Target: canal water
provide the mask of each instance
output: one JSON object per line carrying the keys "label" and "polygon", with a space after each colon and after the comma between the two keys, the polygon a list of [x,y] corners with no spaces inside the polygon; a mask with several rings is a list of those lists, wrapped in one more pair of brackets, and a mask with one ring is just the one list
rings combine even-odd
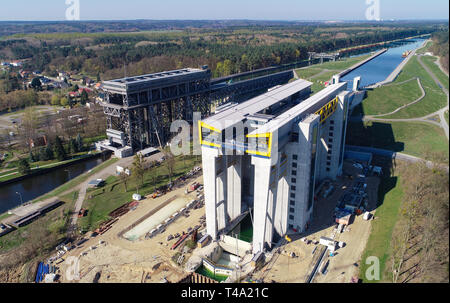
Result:
{"label": "canal water", "polygon": [[[17,192],[21,194],[24,202],[25,203],[45,194],[69,181],[69,174],[66,170],[70,170],[70,178],[74,178],[95,167],[103,162],[103,157],[90,159],[72,165],[70,166],[54,170],[44,174],[32,177],[10,184],[0,186],[0,214],[4,213],[13,208],[20,206],[21,202],[19,194]],[[110,158],[105,156],[105,160]]]}
{"label": "canal water", "polygon": [[402,58],[402,54],[406,51],[414,50],[421,47],[426,39],[412,39],[404,41],[398,43],[394,43],[388,46],[389,48],[385,53],[372,60],[344,76],[341,80],[348,82],[348,89],[351,90],[353,85],[353,79],[356,77],[361,76],[361,87],[365,87],[382,81],[386,79],[405,58]]}

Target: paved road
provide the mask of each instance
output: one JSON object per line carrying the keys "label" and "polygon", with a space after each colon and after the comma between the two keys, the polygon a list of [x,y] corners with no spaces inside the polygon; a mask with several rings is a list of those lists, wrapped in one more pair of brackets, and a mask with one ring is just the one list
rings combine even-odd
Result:
{"label": "paved road", "polygon": [[449,166],[445,164],[437,164],[426,160],[421,158],[406,154],[389,150],[382,149],[370,147],[359,146],[355,146],[347,145],[346,150],[361,152],[365,152],[374,154],[385,157],[390,157],[394,159],[406,161],[412,163],[425,162],[428,168],[432,168],[436,166],[440,167],[444,169],[448,172],[449,170]]}
{"label": "paved road", "polygon": [[[78,198],[75,204],[75,209],[71,221],[70,225],[69,232],[76,226],[78,218],[78,214],[81,209],[86,196],[87,191],[88,187],[88,183],[92,180],[99,179],[105,179],[111,175],[115,175],[116,171],[116,166],[127,167],[131,167],[135,157],[130,157],[128,158],[122,159],[90,177],[90,178],[76,187],[75,189],[79,190]],[[163,157],[163,153],[158,153],[146,158],[147,162],[155,161],[160,159]],[[71,193],[74,189],[71,189],[70,191]]]}
{"label": "paved road", "polygon": [[449,92],[432,71],[423,63],[421,59],[421,55],[418,55],[418,60],[421,65],[433,79],[438,86],[443,90],[447,97],[447,106],[437,112],[440,118],[441,122],[441,126],[444,130],[448,140],[449,138],[449,126],[446,120],[444,115],[447,110],[449,110]]}

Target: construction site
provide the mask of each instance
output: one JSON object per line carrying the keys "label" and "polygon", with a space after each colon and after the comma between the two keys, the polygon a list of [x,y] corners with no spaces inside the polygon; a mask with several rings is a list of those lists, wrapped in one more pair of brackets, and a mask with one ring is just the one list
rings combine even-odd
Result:
{"label": "construction site", "polygon": [[[365,246],[370,231],[369,212],[375,209],[379,179],[372,173],[377,170],[371,164],[371,156],[345,152],[347,118],[353,103],[359,103],[364,95],[359,89],[360,78],[355,79],[352,92],[347,90],[347,84],[336,74],[328,87],[311,96],[311,83],[301,79],[294,80],[292,70],[256,77],[244,74],[211,80],[211,71],[206,67],[198,69],[187,69],[113,80],[104,82],[105,99],[102,103],[107,119],[107,140],[96,145],[99,150],[112,150],[119,159],[140,152],[145,158],[171,141],[170,124],[179,118],[194,124],[193,112],[200,112],[202,120],[192,127],[191,139],[200,142],[203,164],[145,197],[137,195],[108,214],[110,219],[72,243],[62,243],[48,260],[38,265],[36,280],[41,283],[50,273],[55,281],[71,283],[113,282],[158,283],[276,282],[352,282],[358,269],[356,265]],[[245,130],[237,127],[239,123],[247,123]],[[86,215],[86,210],[80,209],[79,217]]]}
{"label": "construction site", "polygon": [[[315,190],[315,205],[312,223],[304,232],[291,234],[274,243],[273,249],[264,253],[252,254],[253,216],[251,212],[244,213],[240,223],[230,227],[230,231],[215,242],[207,233],[204,204],[203,177],[199,167],[189,173],[184,182],[159,196],[152,196],[126,204],[110,214],[113,219],[105,223],[96,231],[85,234],[83,238],[73,243],[68,243],[59,247],[56,255],[43,263],[43,273],[46,266],[59,277],[58,281],[65,283],[204,283],[239,282],[316,283],[357,282],[358,264],[369,235],[372,217],[377,201],[377,192],[379,181],[378,170],[368,162],[364,162],[345,157],[342,176],[335,180],[327,179]],[[356,209],[344,198],[350,193],[362,198],[361,203]]]}

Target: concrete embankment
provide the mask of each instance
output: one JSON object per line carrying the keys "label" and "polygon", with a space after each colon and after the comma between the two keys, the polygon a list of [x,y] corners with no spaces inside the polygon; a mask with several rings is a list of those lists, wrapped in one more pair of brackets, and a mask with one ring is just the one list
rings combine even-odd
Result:
{"label": "concrete embankment", "polygon": [[395,80],[398,76],[405,66],[416,53],[417,50],[422,48],[428,41],[427,39],[422,46],[417,49],[412,51],[405,60],[403,60],[391,74],[384,80],[375,84],[365,87],[371,89],[383,86],[384,85],[394,82]]}
{"label": "concrete embankment", "polygon": [[[21,176],[13,178],[9,180],[4,181],[0,181],[0,186],[6,185],[24,180],[30,178],[40,175],[42,175],[56,170],[74,165],[78,163],[97,158],[101,157],[105,152],[101,153],[92,154],[84,156],[72,161],[67,161],[61,164],[54,166],[46,168],[34,168],[31,173]],[[107,151],[106,154],[108,153]]]}
{"label": "concrete embankment", "polygon": [[387,49],[386,48],[377,52],[368,58],[358,63],[347,69],[343,71],[338,74],[340,77],[341,78],[343,77],[354,70],[365,64],[379,56],[387,51]]}

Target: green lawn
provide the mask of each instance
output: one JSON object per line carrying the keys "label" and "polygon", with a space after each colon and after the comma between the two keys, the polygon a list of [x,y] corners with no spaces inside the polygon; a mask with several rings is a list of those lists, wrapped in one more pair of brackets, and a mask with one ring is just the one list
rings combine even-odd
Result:
{"label": "green lawn", "polygon": [[416,79],[412,79],[411,81],[398,85],[385,86],[372,90],[367,91],[367,99],[363,103],[363,107],[365,115],[378,115],[392,112],[399,107],[410,103],[418,99],[422,94]]}
{"label": "green lawn", "polygon": [[322,69],[337,70],[342,71],[370,57],[373,54],[367,54],[365,55],[347,58],[333,62],[334,61],[330,61],[322,64],[315,65],[312,67],[318,67]]}
{"label": "green lawn", "polygon": [[418,54],[423,54],[429,51],[429,48],[432,46],[433,42],[434,41],[428,41],[425,45],[425,46],[415,52]]}
{"label": "green lawn", "polygon": [[[79,221],[81,229],[86,231],[95,229],[103,222],[109,219],[109,213],[119,207],[133,200],[132,196],[136,191],[136,181],[132,177],[127,187],[127,193],[123,184],[121,184],[117,177],[111,176],[105,180],[107,184],[102,188],[88,191],[86,197],[84,204],[84,208],[88,209],[88,215]],[[169,183],[169,178],[165,164],[158,167],[153,168],[145,174],[143,188],[139,188],[139,193],[144,196],[148,195],[154,192],[153,176],[155,176],[156,187],[160,187]],[[195,166],[201,163],[194,157],[189,157],[184,161],[178,157],[175,166],[173,180],[189,171]],[[92,196],[91,200],[88,196]]]}
{"label": "green lawn", "polygon": [[322,70],[322,69],[313,67],[315,68],[310,68],[300,69],[296,70],[298,76],[303,79],[307,79],[315,75],[319,74]]}
{"label": "green lawn", "polygon": [[33,203],[37,202],[53,197],[55,197],[71,189],[72,188],[77,186],[88,179],[90,177],[98,172],[115,163],[120,159],[114,158],[112,158],[99,165],[93,169],[89,172],[81,175],[62,185],[49,193],[34,200],[33,199]]}
{"label": "green lawn", "polygon": [[[58,160],[42,161],[31,163],[30,162],[30,166],[33,171],[37,171],[41,169],[46,169],[55,167],[79,160],[79,159],[84,157],[89,157],[90,155],[88,156],[88,152],[83,152],[81,153],[73,154],[73,159],[63,161],[59,162]],[[0,182],[9,180],[23,176],[23,174],[19,174],[17,169],[12,169],[14,170],[7,171],[1,174],[0,177]],[[12,175],[9,175],[13,173],[16,173]],[[15,165],[17,164],[13,164],[11,165]],[[19,161],[18,159],[17,162]],[[15,162],[17,161],[12,161]]]}
{"label": "green lawn", "polygon": [[383,178],[379,188],[379,201],[380,205],[377,207],[375,215],[377,219],[372,221],[371,232],[360,262],[360,270],[359,277],[365,282],[370,282],[375,283],[380,281],[368,281],[365,274],[370,264],[366,265],[366,259],[371,256],[379,257],[380,265],[380,279],[386,281],[385,272],[386,264],[390,257],[390,245],[392,237],[392,233],[398,216],[399,210],[403,196],[403,191],[400,182],[400,177],[386,177]]}
{"label": "green lawn", "polygon": [[[317,64],[309,66],[311,67],[301,69],[297,69],[296,72],[300,77],[313,82],[312,88],[311,89],[313,94],[325,88],[324,83],[331,80],[332,77],[342,71],[362,61],[371,56],[371,54],[359,56],[336,61],[334,62],[330,61],[322,64]],[[318,77],[310,78],[325,70],[329,70]]]}
{"label": "green lawn", "polygon": [[449,87],[449,78],[439,67],[435,62],[438,60],[438,57],[430,56],[423,56],[421,59],[422,61],[432,72],[439,80],[444,86],[448,91]]}
{"label": "green lawn", "polygon": [[[446,105],[446,97],[444,93],[419,63],[417,57],[413,57],[406,65],[401,73],[393,83],[394,84],[403,82],[412,78],[419,77],[426,94],[425,98],[419,102],[405,108],[394,114],[383,117],[387,119],[401,119],[418,117],[422,117],[437,111]],[[417,89],[413,88],[409,82],[401,85],[391,85],[384,87],[375,89],[369,92],[367,97],[362,104],[364,114],[369,115],[379,114],[393,112],[391,110],[412,102],[420,96],[420,93],[417,97]],[[414,92],[409,90],[414,89]]]}
{"label": "green lawn", "polygon": [[434,125],[418,122],[395,122],[391,123],[370,121],[363,124],[361,123],[351,122],[348,124],[347,137],[347,144],[353,145],[366,146],[384,149],[400,152],[426,159],[436,156],[448,163],[448,155],[449,145],[445,135],[442,129]]}

